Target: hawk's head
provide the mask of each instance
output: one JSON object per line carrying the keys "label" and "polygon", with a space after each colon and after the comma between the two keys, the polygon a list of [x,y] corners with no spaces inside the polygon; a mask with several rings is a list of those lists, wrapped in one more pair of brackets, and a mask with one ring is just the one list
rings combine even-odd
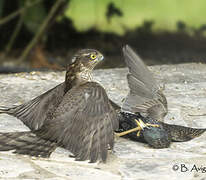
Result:
{"label": "hawk's head", "polygon": [[91,74],[93,69],[99,62],[103,60],[103,56],[99,51],[92,49],[84,49],[79,51],[73,56],[72,61],[72,63],[67,66],[66,77],[66,79],[65,79],[67,87],[66,86],[66,91],[70,89],[76,84],[80,83],[80,84],[85,82],[86,81],[90,81],[92,80],[92,76]]}
{"label": "hawk's head", "polygon": [[78,51],[74,56],[72,59],[72,63],[76,64],[80,64],[86,68],[90,70],[92,70],[99,62],[103,60],[104,57],[103,56],[99,51],[92,49],[85,49]]}

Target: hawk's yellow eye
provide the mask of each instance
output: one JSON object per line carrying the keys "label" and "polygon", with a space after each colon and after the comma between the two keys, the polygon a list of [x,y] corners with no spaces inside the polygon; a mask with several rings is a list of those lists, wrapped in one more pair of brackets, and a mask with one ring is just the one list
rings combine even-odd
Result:
{"label": "hawk's yellow eye", "polygon": [[90,58],[93,60],[96,59],[96,55],[92,54],[91,54]]}

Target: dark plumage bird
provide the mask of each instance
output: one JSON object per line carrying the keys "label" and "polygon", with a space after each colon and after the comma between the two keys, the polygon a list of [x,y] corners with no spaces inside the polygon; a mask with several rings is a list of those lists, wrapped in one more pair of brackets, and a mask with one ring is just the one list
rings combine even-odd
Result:
{"label": "dark plumage bird", "polygon": [[192,128],[164,123],[163,120],[168,111],[166,98],[163,93],[161,89],[154,78],[152,74],[144,63],[136,53],[127,45],[123,49],[124,58],[128,68],[129,68],[129,72],[127,75],[128,83],[130,91],[124,103],[123,102],[122,111],[117,105],[113,105],[119,113],[120,129],[119,129],[120,134],[124,134],[131,139],[139,141],[147,142],[151,146],[155,148],[165,148],[169,146],[172,141],[187,141],[199,136],[206,131],[206,129],[200,129]]}
{"label": "dark plumage bird", "polygon": [[22,121],[27,126],[32,130],[29,132],[0,133],[0,150],[4,151],[11,150],[15,150],[16,153],[27,154],[34,156],[49,157],[56,147],[60,146],[72,152],[77,160],[90,160],[90,162],[96,162],[99,158],[106,162],[108,147],[112,150],[114,143],[114,130],[118,128],[119,123],[115,111],[111,105],[104,89],[101,85],[95,82],[92,82],[92,71],[96,64],[104,58],[101,53],[92,49],[85,49],[76,53],[72,60],[72,63],[67,66],[65,82],[62,83],[50,90],[32,100],[21,105],[9,108],[1,108],[0,113],[6,113],[16,117]]}

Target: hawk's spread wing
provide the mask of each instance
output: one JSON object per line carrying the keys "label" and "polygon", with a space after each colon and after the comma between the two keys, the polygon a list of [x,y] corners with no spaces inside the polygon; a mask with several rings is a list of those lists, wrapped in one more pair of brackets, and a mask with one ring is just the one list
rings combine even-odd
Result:
{"label": "hawk's spread wing", "polygon": [[53,114],[51,118],[47,119],[39,132],[36,133],[44,139],[49,139],[56,142],[60,145],[69,150],[75,155],[77,160],[84,160],[88,159],[92,162],[95,162],[100,156],[103,161],[105,161],[107,156],[108,144],[112,150],[114,142],[113,131],[118,128],[118,122],[115,111],[114,111],[109,102],[109,100],[105,91],[99,84],[92,82],[88,82],[88,83],[75,87],[66,93],[62,101],[56,110]]}
{"label": "hawk's spread wing", "polygon": [[125,61],[129,69],[129,72],[127,76],[129,88],[130,88],[130,91],[123,105],[122,109],[123,111],[127,111],[133,113],[140,112],[145,113],[149,116],[158,120],[162,120],[165,115],[166,115],[167,111],[167,102],[165,96],[163,95],[152,74],[144,63],[136,53],[127,45],[123,48],[123,52],[125,60]]}
{"label": "hawk's spread wing", "polygon": [[5,108],[0,107],[0,113],[6,113],[18,118],[19,119],[27,126],[32,130],[38,130],[43,124],[48,114],[54,110],[62,100],[64,95],[65,83],[62,83],[57,86],[32,100],[25,103],[21,105],[12,107],[11,108],[3,107]]}

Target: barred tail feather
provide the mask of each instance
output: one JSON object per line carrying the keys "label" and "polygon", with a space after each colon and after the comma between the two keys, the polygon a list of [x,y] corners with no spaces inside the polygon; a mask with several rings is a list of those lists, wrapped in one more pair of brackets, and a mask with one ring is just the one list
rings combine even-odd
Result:
{"label": "barred tail feather", "polygon": [[30,132],[13,132],[9,133],[0,133],[0,151],[4,151],[15,150],[14,153],[22,154],[39,157],[49,157],[52,152],[56,149],[56,143],[51,142],[47,140],[42,139],[36,136],[34,133]]}

